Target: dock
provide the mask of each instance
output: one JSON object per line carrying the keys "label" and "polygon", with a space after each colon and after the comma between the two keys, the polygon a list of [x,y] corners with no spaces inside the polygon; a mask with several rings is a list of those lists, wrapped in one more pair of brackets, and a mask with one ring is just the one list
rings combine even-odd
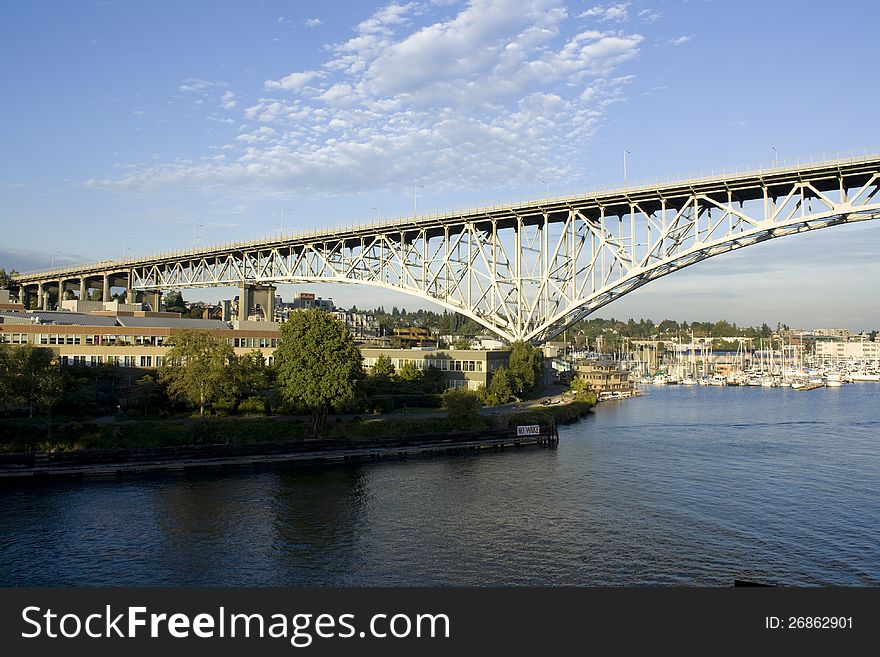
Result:
{"label": "dock", "polygon": [[141,449],[95,449],[52,452],[0,454],[0,479],[66,476],[112,476],[130,473],[177,472],[199,469],[256,466],[274,466],[287,464],[344,462],[385,458],[403,458],[454,453],[529,447],[557,447],[559,438],[555,424],[544,426],[513,427],[502,430],[427,435],[402,438],[374,438],[319,439],[243,444],[219,444]]}

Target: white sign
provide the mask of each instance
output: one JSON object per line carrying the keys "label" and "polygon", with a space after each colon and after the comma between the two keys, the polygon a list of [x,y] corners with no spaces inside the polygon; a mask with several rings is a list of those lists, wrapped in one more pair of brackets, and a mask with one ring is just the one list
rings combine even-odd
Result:
{"label": "white sign", "polygon": [[529,436],[540,435],[540,425],[517,425],[517,436]]}

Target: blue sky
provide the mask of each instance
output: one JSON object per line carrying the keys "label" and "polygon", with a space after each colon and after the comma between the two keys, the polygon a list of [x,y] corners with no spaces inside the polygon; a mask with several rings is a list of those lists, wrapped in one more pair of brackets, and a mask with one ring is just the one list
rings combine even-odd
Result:
{"label": "blue sky", "polygon": [[[875,33],[880,7],[857,0],[821,3],[678,0],[600,4],[575,0],[461,0],[279,2],[4,1],[0,7],[0,70],[4,90],[0,113],[0,266],[22,270],[165,250],[181,246],[247,239],[278,231],[317,228],[411,214],[416,184],[420,213],[544,196],[621,185],[626,148],[630,183],[774,162],[773,145],[780,160],[880,150],[876,127]],[[600,311],[600,316],[702,319],[880,328],[880,225],[870,222],[767,243],[712,260],[651,284]],[[416,299],[347,286],[314,288],[342,305],[380,303],[416,307]],[[229,291],[185,292],[187,298],[218,299]]]}

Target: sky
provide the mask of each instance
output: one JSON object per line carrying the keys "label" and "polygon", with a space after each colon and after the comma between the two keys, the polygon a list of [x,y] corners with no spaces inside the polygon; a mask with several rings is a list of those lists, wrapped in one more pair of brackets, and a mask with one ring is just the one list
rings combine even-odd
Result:
{"label": "sky", "polygon": [[[451,210],[622,186],[624,150],[629,184],[825,157],[880,152],[875,44],[880,5],[856,0],[828,3],[736,0],[669,0],[598,3],[578,0],[253,1],[5,0],[0,4],[0,267],[28,270],[249,239],[283,231],[312,230],[433,211]],[[880,324],[880,223],[867,222],[771,241],[698,264],[645,286],[598,311],[600,317],[702,320],[874,329]],[[415,298],[357,286],[281,286],[283,296],[307,289],[345,306],[429,307]],[[184,290],[185,298],[215,301],[234,294],[233,290]]]}

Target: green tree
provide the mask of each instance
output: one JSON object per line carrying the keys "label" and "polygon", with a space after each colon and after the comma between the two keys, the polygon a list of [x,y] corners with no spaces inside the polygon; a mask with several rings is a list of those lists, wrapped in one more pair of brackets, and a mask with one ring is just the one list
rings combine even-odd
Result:
{"label": "green tree", "polygon": [[459,337],[456,341],[454,345],[455,349],[463,350],[467,350],[471,348],[471,344],[472,340],[466,337]]}
{"label": "green tree", "polygon": [[573,394],[576,401],[584,402],[592,404],[595,404],[597,400],[596,394],[591,390],[589,385],[580,377],[575,377],[571,383],[570,389]]}
{"label": "green tree", "polygon": [[2,386],[5,390],[11,404],[26,407],[31,418],[37,408],[43,407],[50,411],[62,399],[64,392],[64,381],[57,358],[52,350],[27,344],[10,348],[2,359],[6,364],[1,366],[5,373],[6,384]]}
{"label": "green tree", "polygon": [[10,289],[15,286],[14,277],[19,273],[13,268],[8,274],[4,268],[0,268],[0,289]]}
{"label": "green tree", "polygon": [[380,354],[370,372],[370,376],[379,379],[387,381],[394,375],[395,369],[390,358],[384,354]]}
{"label": "green tree", "polygon": [[144,376],[137,380],[128,395],[126,400],[129,407],[142,409],[144,416],[150,415],[150,410],[164,404],[166,397],[165,387],[159,381],[157,375],[152,373]]}
{"label": "green tree", "polygon": [[421,377],[421,372],[412,362],[408,362],[396,373],[400,380],[414,383],[420,381]]}
{"label": "green tree", "polygon": [[171,291],[165,294],[164,301],[165,310],[169,312],[178,312],[184,314],[188,314],[188,309],[180,291]]}
{"label": "green tree", "polygon": [[422,371],[421,385],[423,392],[428,394],[441,393],[446,389],[446,380],[442,371],[438,367],[431,366]]}
{"label": "green tree", "polygon": [[520,395],[532,391],[541,381],[543,358],[540,350],[522,341],[515,341],[511,346],[509,361],[509,371],[514,392]]}
{"label": "green tree", "polygon": [[513,388],[512,377],[508,368],[500,367],[492,376],[486,391],[489,403],[493,405],[505,404],[513,394]]}
{"label": "green tree", "polygon": [[199,408],[199,414],[203,417],[206,406],[231,392],[234,384],[233,373],[229,368],[235,365],[236,361],[233,349],[226,341],[213,335],[207,331],[187,329],[174,333],[169,342],[171,348],[168,352],[163,366],[160,371],[160,381],[167,386],[169,394]]}
{"label": "green tree", "polygon": [[264,355],[258,350],[253,350],[248,353],[237,358],[231,367],[230,376],[230,385],[227,392],[233,397],[233,413],[237,412],[241,401],[247,398],[261,395],[265,393],[269,386],[269,370],[266,366]]}
{"label": "green tree", "polygon": [[277,384],[282,397],[287,401],[298,405],[311,412],[313,436],[319,434],[327,414],[332,410],[339,411],[352,404],[357,398],[359,386],[363,377],[361,354],[344,324],[323,310],[311,309],[291,313],[289,319],[281,327],[281,340],[275,352],[275,365],[277,376]]}
{"label": "green tree", "polygon": [[443,395],[443,406],[447,411],[449,418],[455,420],[466,420],[477,416],[481,407],[481,401],[479,395],[475,392],[463,387],[449,388]]}
{"label": "green tree", "polygon": [[7,406],[11,406],[12,386],[13,375],[12,374],[11,347],[0,342],[0,410],[2,410]]}

